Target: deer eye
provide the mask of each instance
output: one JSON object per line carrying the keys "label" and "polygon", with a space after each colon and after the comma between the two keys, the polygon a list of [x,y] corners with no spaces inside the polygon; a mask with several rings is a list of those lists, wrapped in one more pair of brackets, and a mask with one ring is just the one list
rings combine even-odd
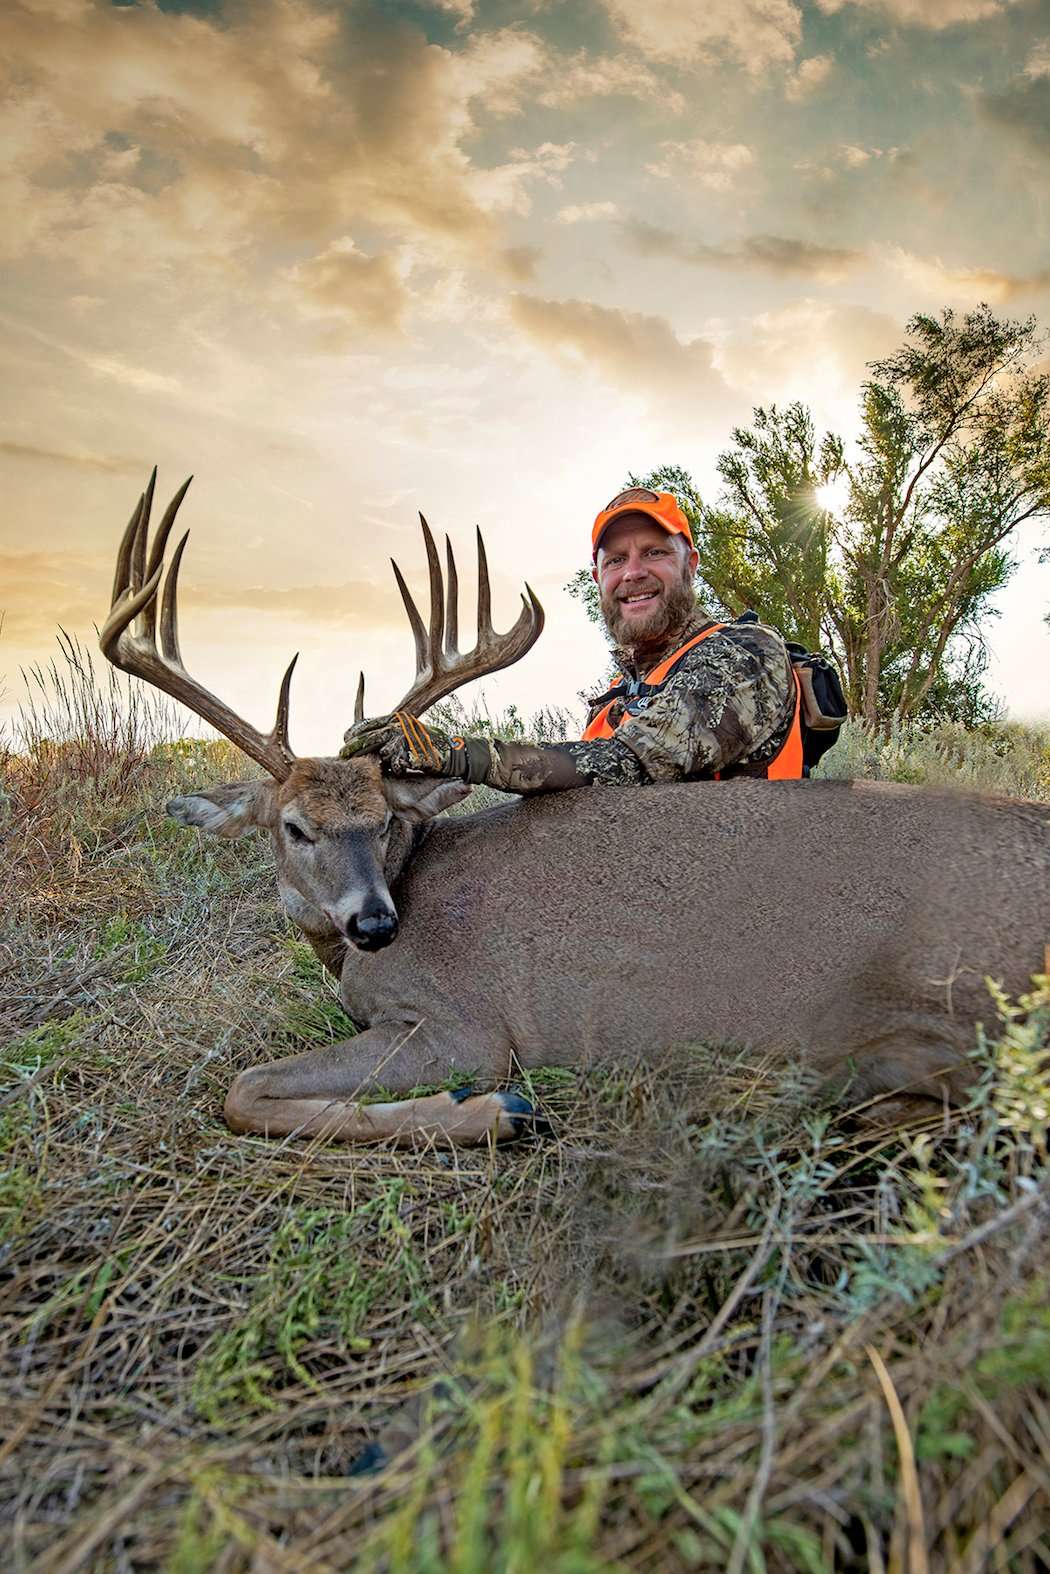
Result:
{"label": "deer eye", "polygon": [[313,839],[306,834],[299,825],[294,822],[286,820],[284,823],[285,829],[292,843],[313,845]]}

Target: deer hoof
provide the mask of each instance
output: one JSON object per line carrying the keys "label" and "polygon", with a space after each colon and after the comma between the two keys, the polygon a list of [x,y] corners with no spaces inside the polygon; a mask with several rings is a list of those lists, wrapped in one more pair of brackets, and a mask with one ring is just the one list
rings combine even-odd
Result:
{"label": "deer hoof", "polygon": [[377,1442],[371,1442],[351,1461],[346,1474],[351,1477],[376,1474],[383,1470],[389,1462],[388,1456],[382,1445]]}
{"label": "deer hoof", "polygon": [[449,1091],[448,1097],[458,1105],[476,1097],[484,1099],[494,1105],[498,1113],[493,1130],[497,1140],[515,1140],[525,1135],[546,1136],[553,1134],[551,1125],[533,1103],[519,1092],[512,1090],[489,1093],[479,1093],[472,1085]]}
{"label": "deer hoof", "polygon": [[538,1108],[521,1093],[512,1090],[499,1093],[494,1096],[501,1102],[505,1114],[509,1117],[512,1128],[512,1134],[515,1138],[527,1135],[538,1137],[552,1135],[553,1129],[550,1123]]}

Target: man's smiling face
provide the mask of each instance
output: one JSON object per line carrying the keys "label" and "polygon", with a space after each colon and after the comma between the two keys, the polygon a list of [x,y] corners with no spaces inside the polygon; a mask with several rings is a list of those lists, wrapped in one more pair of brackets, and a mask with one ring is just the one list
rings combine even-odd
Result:
{"label": "man's smiling face", "polygon": [[687,549],[683,535],[671,534],[644,513],[628,513],[618,518],[602,533],[593,574],[600,591],[602,614],[614,643],[627,647],[655,645],[669,632],[686,621],[696,604],[691,582],[699,559],[695,548]]}

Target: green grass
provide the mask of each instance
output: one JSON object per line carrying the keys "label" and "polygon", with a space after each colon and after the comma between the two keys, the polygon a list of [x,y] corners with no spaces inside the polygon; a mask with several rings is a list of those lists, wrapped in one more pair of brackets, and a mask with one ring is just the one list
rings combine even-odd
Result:
{"label": "green grass", "polygon": [[341,1005],[338,994],[338,984],[325,969],[309,944],[289,935],[282,943],[292,965],[280,982],[283,1002],[283,1036],[289,1046],[303,1049],[352,1038],[357,1032],[356,1026]]}
{"label": "green grass", "polygon": [[[406,1315],[424,1315],[429,1307],[426,1271],[400,1211],[406,1196],[407,1181],[396,1177],[350,1215],[327,1208],[292,1207],[276,1230],[265,1271],[250,1280],[250,1301],[242,1316],[204,1349],[195,1371],[192,1402],[202,1417],[215,1422],[235,1410],[240,1414],[277,1409],[281,1392],[294,1380],[321,1392],[322,1378],[306,1364],[306,1352],[320,1342],[333,1341],[343,1357],[363,1355],[371,1349],[370,1316],[381,1302],[395,1296],[404,1304]],[[369,1240],[377,1234],[385,1241],[385,1256],[377,1264],[372,1257]]]}

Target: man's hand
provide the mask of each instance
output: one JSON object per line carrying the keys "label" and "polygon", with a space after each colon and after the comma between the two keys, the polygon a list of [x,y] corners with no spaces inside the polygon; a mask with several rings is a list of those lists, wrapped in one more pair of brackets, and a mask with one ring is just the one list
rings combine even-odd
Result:
{"label": "man's hand", "polygon": [[451,736],[438,728],[426,726],[408,711],[398,711],[390,715],[366,720],[352,726],[345,735],[340,758],[351,758],[360,754],[377,755],[385,772],[396,777],[414,773],[453,778],[475,783],[484,781],[492,758],[485,740]]}

